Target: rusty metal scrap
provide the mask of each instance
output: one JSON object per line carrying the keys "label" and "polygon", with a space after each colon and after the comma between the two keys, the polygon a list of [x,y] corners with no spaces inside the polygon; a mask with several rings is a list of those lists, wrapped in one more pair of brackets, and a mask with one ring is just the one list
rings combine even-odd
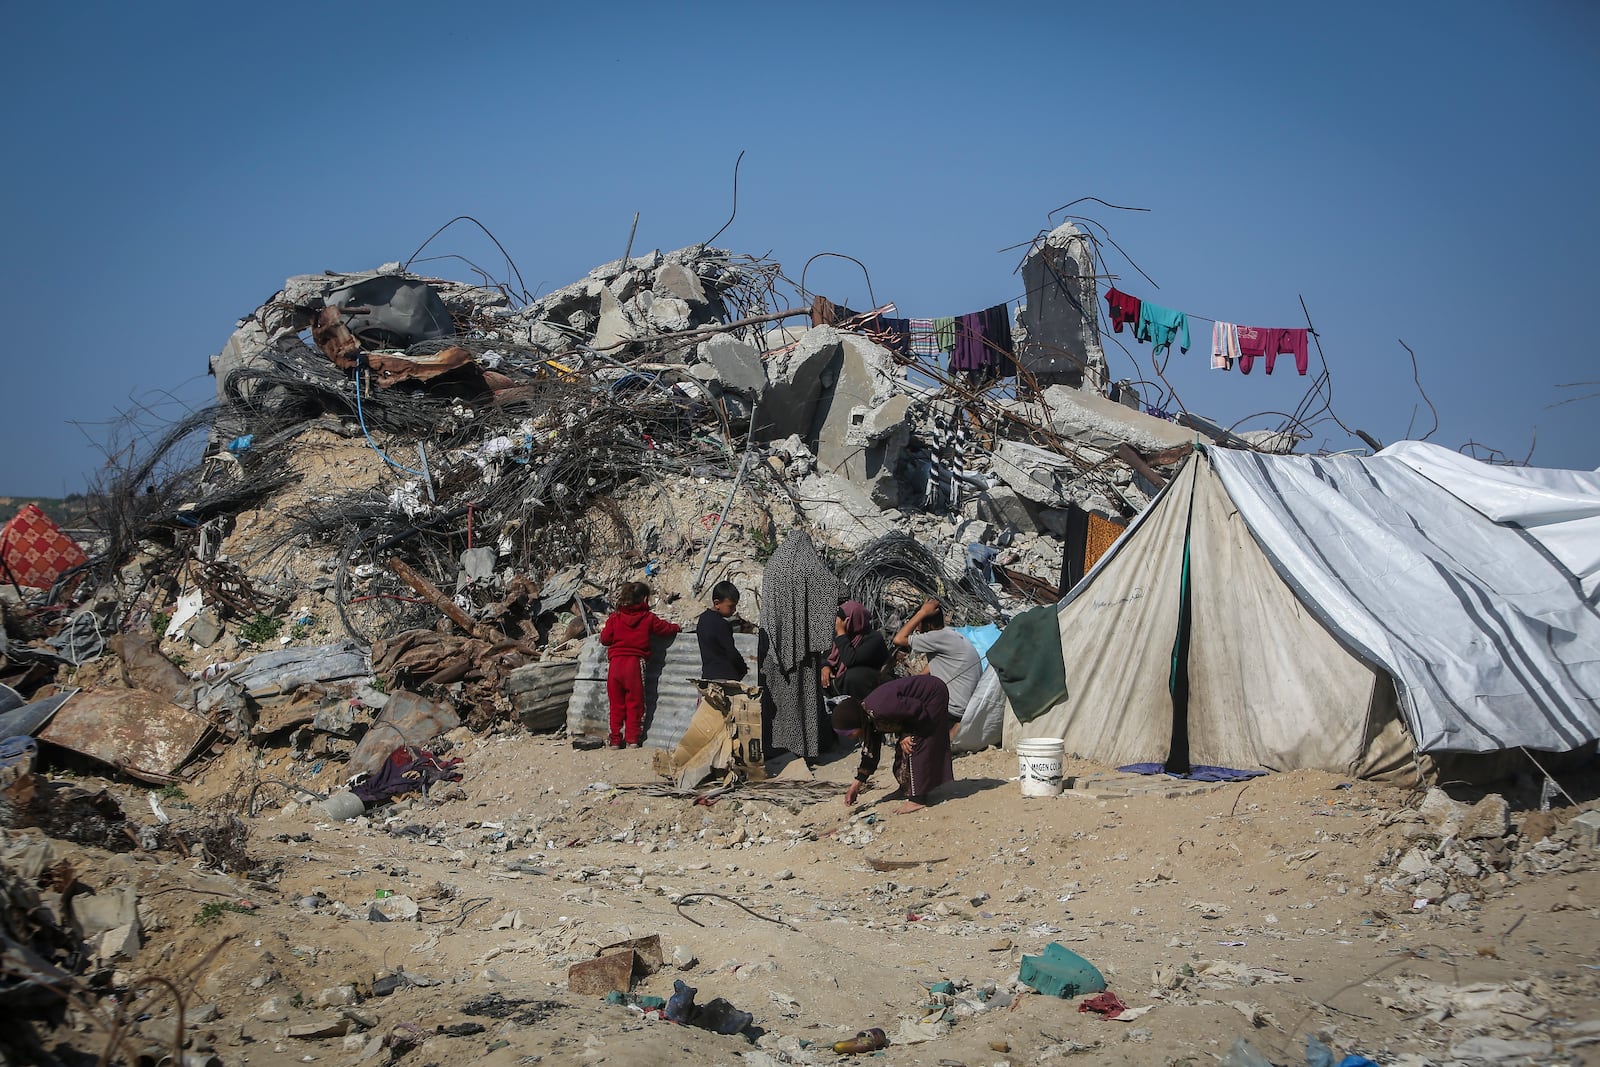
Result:
{"label": "rusty metal scrap", "polygon": [[39,740],[88,756],[135,778],[156,783],[168,782],[195,754],[213,727],[206,718],[144,690],[103,688],[81,692],[58,711],[50,724],[37,735]]}

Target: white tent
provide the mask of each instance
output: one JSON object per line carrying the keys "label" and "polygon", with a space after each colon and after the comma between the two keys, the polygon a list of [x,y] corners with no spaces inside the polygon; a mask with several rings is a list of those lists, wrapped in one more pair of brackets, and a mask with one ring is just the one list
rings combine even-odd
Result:
{"label": "white tent", "polygon": [[1200,451],[1059,606],[1068,697],[1026,724],[1006,714],[1005,745],[1036,737],[1063,737],[1068,751],[1111,764],[1179,760],[1240,769],[1313,767],[1372,778],[1417,772],[1419,754],[1581,750],[1600,736],[1600,473],[1492,467],[1437,447],[1408,441],[1370,457],[1279,457],[1227,450]]}

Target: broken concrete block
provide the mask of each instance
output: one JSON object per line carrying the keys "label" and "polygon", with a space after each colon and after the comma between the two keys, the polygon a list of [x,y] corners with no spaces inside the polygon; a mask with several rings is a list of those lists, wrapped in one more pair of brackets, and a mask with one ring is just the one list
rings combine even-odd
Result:
{"label": "broken concrete block", "polygon": [[1568,824],[1568,828],[1574,832],[1577,844],[1592,849],[1600,845],[1600,809],[1592,809],[1573,818]]}
{"label": "broken concrete block", "polygon": [[568,987],[570,992],[582,995],[603,996],[612,991],[628,992],[631,988],[632,977],[637,963],[637,956],[632,950],[628,949],[592,960],[584,961],[570,965],[568,973]]}
{"label": "broken concrete block", "polygon": [[600,949],[598,955],[602,957],[625,950],[631,950],[636,956],[636,973],[643,975],[655,974],[664,964],[664,957],[659,934],[653,934],[648,936],[626,940]]}
{"label": "broken concrete block", "polygon": [[415,900],[405,895],[395,894],[377,901],[374,906],[390,921],[407,921],[416,919],[420,912],[420,907]]}
{"label": "broken concrete block", "polygon": [[846,436],[846,443],[861,446],[880,443],[894,436],[910,432],[906,422],[912,400],[909,396],[903,394],[892,397],[875,408],[852,408],[850,424]]}
{"label": "broken concrete block", "polygon": [[1505,837],[1510,832],[1511,826],[1509,804],[1500,794],[1488,794],[1463,814],[1458,835],[1465,840],[1481,840]]}
{"label": "broken concrete block", "polygon": [[603,349],[631,339],[636,335],[634,327],[617,297],[608,286],[601,286],[599,295],[600,303],[599,319],[592,344],[594,347]]}
{"label": "broken concrete block", "polygon": [[142,946],[142,941],[139,925],[136,921],[104,932],[100,937],[96,945],[96,957],[103,961],[133,958]]}
{"label": "broken concrete block", "polygon": [[838,475],[822,472],[805,477],[796,487],[796,504],[814,530],[825,533],[844,548],[853,551],[894,530],[896,526],[885,518],[880,510],[860,488]]}
{"label": "broken concrete block", "polygon": [[710,364],[725,389],[759,399],[767,386],[767,374],[759,352],[752,346],[726,335],[717,335],[699,345],[700,358]]}
{"label": "broken concrete block", "polygon": [[1195,433],[1171,422],[1131,410],[1096,393],[1057,385],[1045,390],[1043,403],[1057,432],[1079,444],[1114,452],[1119,444],[1126,442],[1142,452],[1156,452],[1194,441]]}
{"label": "broken concrete block", "polygon": [[1024,533],[1033,534],[1040,532],[1040,528],[1033,518],[1023,501],[1015,492],[1004,486],[997,486],[978,496],[978,513],[981,518],[1002,530],[1009,527]]}
{"label": "broken concrete block", "polygon": [[186,627],[186,636],[202,647],[210,647],[218,641],[223,633],[222,623],[215,613],[209,610],[204,610]]}
{"label": "broken concrete block", "polygon": [[651,326],[659,330],[684,330],[691,324],[690,306],[686,301],[670,296],[661,296],[645,292],[638,297],[639,305],[644,306],[646,297],[651,298],[648,304],[647,319]]}
{"label": "broken concrete block", "polygon": [[836,364],[843,360],[842,335],[830,327],[814,327],[806,332],[792,349],[769,355],[766,365],[768,387],[761,400],[759,424],[756,428],[757,439],[767,441],[798,434],[807,441],[814,440],[814,427],[819,401],[826,386],[831,388],[837,376]]}
{"label": "broken concrete block", "polygon": [[1432,830],[1442,836],[1455,833],[1468,809],[1468,806],[1451,798],[1445,791],[1437,787],[1432,787],[1427,792],[1417,810]]}
{"label": "broken concrete block", "polygon": [[699,277],[687,267],[679,263],[667,263],[658,269],[654,278],[653,287],[657,294],[670,296],[691,304],[705,304],[707,300],[704,287]]}
{"label": "broken concrete block", "polygon": [[1082,473],[1078,466],[1065,457],[1035,446],[1008,440],[1001,440],[991,455],[991,470],[1006,486],[1019,495],[1035,502],[1061,508],[1072,502],[1064,487]]}
{"label": "broken concrete block", "polygon": [[1420,849],[1414,848],[1407,851],[1396,864],[1397,869],[1406,874],[1419,875],[1429,868],[1430,862],[1428,855]]}
{"label": "broken concrete block", "polygon": [[[810,437],[815,440],[819,465],[859,483],[877,472],[867,470],[860,437],[851,441],[852,430],[866,419],[865,412],[874,410],[892,400],[900,381],[892,354],[857,334],[839,335],[841,356],[835,365],[830,365],[831,375],[824,378]],[[891,411],[887,425],[891,428],[896,424]],[[885,456],[881,465],[892,466]]]}

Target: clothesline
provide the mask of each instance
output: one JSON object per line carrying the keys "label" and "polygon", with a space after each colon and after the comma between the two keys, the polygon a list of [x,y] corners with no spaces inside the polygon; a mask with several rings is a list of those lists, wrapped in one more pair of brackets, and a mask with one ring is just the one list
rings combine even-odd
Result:
{"label": "clothesline", "polygon": [[[877,342],[908,357],[935,357],[949,352],[951,371],[965,371],[977,379],[1009,376],[1003,364],[1017,362],[1010,328],[1013,304],[1032,305],[1035,294],[1026,291],[980,312],[937,318],[890,318],[899,308],[892,302],[861,314],[818,297],[812,309],[813,322],[843,325],[870,335]],[[1093,313],[1078,302],[1067,282],[1052,270],[1055,280],[1083,316],[1105,316],[1115,334],[1131,324],[1135,340],[1150,343],[1156,357],[1178,342],[1181,353],[1190,349],[1189,318],[1213,325],[1212,369],[1231,370],[1237,364],[1242,374],[1250,374],[1256,358],[1265,359],[1265,374],[1272,375],[1278,355],[1293,355],[1299,376],[1308,374],[1309,352],[1308,337],[1321,339],[1312,326],[1288,328],[1244,326],[1196,313],[1178,311],[1130,295],[1111,285],[1101,294],[1098,280],[1116,275],[1090,275],[1096,294],[1105,300],[1109,311],[1101,313],[1097,299]]]}
{"label": "clothesline", "polygon": [[[1316,336],[1310,327],[1262,327],[1241,325],[1196,314],[1194,318],[1213,323],[1211,369],[1230,370],[1237,364],[1242,374],[1250,374],[1256,358],[1265,358],[1265,374],[1273,374],[1277,357],[1283,354],[1294,355],[1298,375],[1308,374],[1309,358],[1308,336]],[[1157,356],[1177,343],[1182,353],[1191,348],[1188,313],[1165,307],[1124,292],[1113,286],[1103,294],[1113,333],[1121,333],[1125,326],[1132,326],[1135,340],[1151,343],[1153,355]]]}

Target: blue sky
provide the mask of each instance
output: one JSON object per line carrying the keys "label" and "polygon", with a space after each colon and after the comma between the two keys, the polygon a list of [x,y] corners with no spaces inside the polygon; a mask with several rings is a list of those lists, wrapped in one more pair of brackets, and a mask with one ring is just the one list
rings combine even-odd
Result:
{"label": "blue sky", "polygon": [[[842,251],[868,264],[876,293],[910,315],[958,314],[1022,295],[1013,246],[1046,226],[1046,212],[1083,195],[1151,209],[1138,215],[1085,206],[1159,285],[1156,291],[1112,255],[1126,290],[1183,311],[1255,325],[1300,326],[1302,293],[1324,339],[1340,418],[1388,443],[1430,426],[1398,337],[1411,344],[1442,424],[1432,440],[1453,448],[1473,439],[1521,459],[1538,433],[1536,464],[1600,467],[1600,400],[1550,406],[1592,390],[1557,386],[1598,378],[1590,335],[1596,285],[1600,11],[1593,4],[1093,5],[669,5],[588,5],[296,5],[26,5],[8,15],[4,188],[11,208],[0,310],[13,325],[0,428],[0,493],[59,495],[80,489],[100,462],[101,422],[138,402],[169,418],[213,395],[205,360],[287,275],[402,260],[440,223],[463,212],[483,219],[514,255],[530,288],[560,286],[621,253],[634,211],[641,214],[635,250],[704,241],[727,219],[733,158],[743,149],[738,218],[718,243],[780,259],[794,276],[814,252]],[[1195,347],[1166,370],[1187,405],[1224,422],[1298,404],[1310,378],[1211,373],[1206,324],[1195,322]],[[812,267],[809,287],[860,305],[867,297],[857,268],[833,259]],[[494,268],[499,256],[483,237],[459,228],[433,246]],[[1144,370],[1108,342],[1115,377],[1149,377],[1147,346],[1132,346]],[[1331,424],[1312,447],[1358,446]]]}

